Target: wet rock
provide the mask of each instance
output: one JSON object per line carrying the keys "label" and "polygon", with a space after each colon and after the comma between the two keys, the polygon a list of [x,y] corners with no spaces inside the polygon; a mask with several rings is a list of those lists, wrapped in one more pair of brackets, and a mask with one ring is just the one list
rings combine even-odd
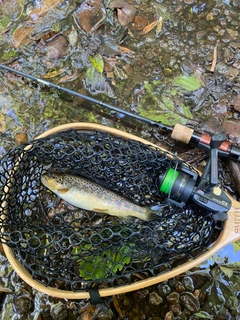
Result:
{"label": "wet rock", "polygon": [[153,305],[158,305],[163,302],[162,296],[161,298],[157,293],[157,292],[154,291],[150,293],[149,296],[149,303]]}
{"label": "wet rock", "polygon": [[158,290],[159,295],[163,298],[167,296],[171,291],[170,285],[169,287],[167,284],[160,283],[157,288]]}
{"label": "wet rock", "polygon": [[102,305],[102,307],[100,311],[98,313],[96,317],[96,320],[109,320],[113,319],[113,313],[111,309],[104,305]]}
{"label": "wet rock", "polygon": [[232,100],[231,104],[233,105],[234,109],[240,112],[240,94],[239,94],[235,96]]}
{"label": "wet rock", "polygon": [[171,292],[166,298],[169,304],[171,304],[175,305],[179,304],[179,294],[176,292]]}
{"label": "wet rock", "polygon": [[15,0],[2,0],[0,3],[0,8],[2,12],[3,16],[8,17],[12,20],[16,19],[19,15],[20,16],[23,10],[23,6],[21,3],[21,1]]}
{"label": "wet rock", "polygon": [[228,70],[228,66],[222,62],[221,62],[217,64],[217,70],[219,74],[226,74]]}
{"label": "wet rock", "polygon": [[197,312],[200,308],[200,304],[198,300],[192,293],[188,292],[185,292],[180,295],[180,301],[182,306],[190,312],[193,313]]}
{"label": "wet rock", "polygon": [[220,312],[220,314],[219,312],[215,318],[215,320],[232,320],[233,318],[230,313],[226,310],[223,311]]}
{"label": "wet rock", "polygon": [[148,296],[149,292],[147,289],[144,289],[136,291],[133,293],[133,297],[136,302],[138,302],[142,300]]}
{"label": "wet rock", "polygon": [[73,14],[74,20],[78,27],[83,29],[86,33],[90,34],[94,32],[102,23],[105,19],[106,17],[106,13],[105,9],[101,0],[85,0],[80,6]]}
{"label": "wet rock", "polygon": [[173,320],[174,319],[174,315],[172,311],[168,311],[170,312],[167,312],[164,318],[164,320]]}
{"label": "wet rock", "polygon": [[48,32],[52,30],[52,26],[64,18],[68,11],[64,6],[60,6],[58,5],[65,1],[61,0],[54,1],[42,1],[41,6],[37,6],[32,10],[28,20],[18,26],[13,33],[12,39],[13,43],[16,48],[20,47],[20,46],[28,44],[31,40],[35,40],[39,39]]}
{"label": "wet rock", "polygon": [[17,314],[13,308],[13,296],[11,295],[6,295],[5,299],[2,302],[2,309],[0,313],[0,319],[3,320],[19,320],[19,314]]}
{"label": "wet rock", "polygon": [[189,276],[187,276],[183,278],[182,281],[182,282],[185,287],[187,291],[193,292],[194,290],[194,284],[192,278]]}
{"label": "wet rock", "polygon": [[240,129],[240,121],[236,120],[227,120],[225,121],[224,121],[222,126],[226,133],[227,134],[231,135],[232,137],[236,137],[238,140],[240,137],[240,133],[239,135]]}
{"label": "wet rock", "polygon": [[146,19],[145,19],[140,16],[135,16],[134,20],[132,25],[135,30],[142,30],[147,24],[148,23]]}
{"label": "wet rock", "polygon": [[197,299],[199,298],[201,293],[201,289],[196,289],[196,291],[195,289],[193,293],[194,295]]}
{"label": "wet rock", "polygon": [[13,301],[13,308],[15,312],[22,315],[30,313],[33,307],[33,300],[30,294],[26,290],[22,289],[14,296]]}
{"label": "wet rock", "polygon": [[181,293],[185,291],[186,290],[184,285],[180,282],[179,281],[176,285],[176,291],[179,293]]}
{"label": "wet rock", "polygon": [[187,315],[183,312],[179,312],[181,313],[173,319],[176,320],[187,320],[188,319]]}
{"label": "wet rock", "polygon": [[25,133],[19,132],[21,133],[18,133],[15,135],[14,140],[16,144],[17,145],[24,144],[22,143],[27,143],[28,139],[27,134]]}
{"label": "wet rock", "polygon": [[173,315],[178,315],[179,314],[181,310],[181,306],[179,304],[177,305],[171,305],[169,306],[169,310],[173,312],[175,314]]}
{"label": "wet rock", "polygon": [[197,272],[192,272],[190,275],[194,283],[194,287],[197,288],[201,288],[210,278],[210,276],[208,272],[206,271],[195,271]]}
{"label": "wet rock", "polygon": [[67,308],[66,304],[63,303],[59,301],[57,304],[52,305],[51,310],[50,308],[50,313],[53,319],[56,320],[63,320],[67,319],[68,315]]}

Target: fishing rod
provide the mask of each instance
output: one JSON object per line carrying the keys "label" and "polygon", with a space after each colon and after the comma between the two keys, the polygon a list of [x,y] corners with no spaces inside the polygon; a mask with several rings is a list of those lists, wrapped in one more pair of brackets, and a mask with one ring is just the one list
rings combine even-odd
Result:
{"label": "fishing rod", "polygon": [[[165,131],[171,133],[171,137],[176,140],[199,147],[209,152],[211,151],[211,143],[212,139],[209,135],[195,131],[193,129],[177,124],[174,128],[141,116],[112,105],[99,100],[77,92],[58,85],[53,83],[31,75],[25,73],[14,69],[5,65],[0,64],[0,68],[16,74],[29,79],[33,81],[69,94],[76,97],[81,98],[92,103],[116,112],[121,113],[136,120],[137,120]],[[218,148],[220,157],[227,157],[234,160],[240,161],[240,148],[232,146],[230,142],[225,140],[221,144]]]}

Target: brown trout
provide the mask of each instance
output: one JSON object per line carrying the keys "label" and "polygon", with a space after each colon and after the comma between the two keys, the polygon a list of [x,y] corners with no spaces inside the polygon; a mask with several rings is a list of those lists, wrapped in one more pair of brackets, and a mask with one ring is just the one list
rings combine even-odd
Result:
{"label": "brown trout", "polygon": [[81,177],[68,174],[44,174],[41,178],[42,183],[54,193],[61,198],[71,204],[79,208],[87,210],[111,215],[126,219],[127,217],[132,216],[144,220],[152,220],[157,213],[149,207],[142,207],[131,202],[116,193],[109,190],[91,181]]}

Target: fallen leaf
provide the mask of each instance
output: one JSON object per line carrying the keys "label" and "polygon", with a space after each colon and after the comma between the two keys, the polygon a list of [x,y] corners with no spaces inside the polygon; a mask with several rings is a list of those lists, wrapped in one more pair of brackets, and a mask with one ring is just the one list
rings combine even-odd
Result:
{"label": "fallen leaf", "polygon": [[15,47],[16,48],[20,48],[19,47],[28,43],[28,42],[32,40],[28,37],[31,32],[42,17],[49,12],[50,9],[62,3],[65,0],[43,0],[42,2],[41,0],[41,5],[33,9],[30,14],[29,19],[24,23],[18,26],[16,30],[14,32],[12,37],[12,41]]}
{"label": "fallen leaf", "polygon": [[163,19],[163,17],[162,19],[161,15],[157,21],[156,34],[158,36],[162,29]]}
{"label": "fallen leaf", "polygon": [[4,287],[0,285],[0,292],[12,293],[14,292],[10,289]]}
{"label": "fallen leaf", "polygon": [[61,74],[66,70],[64,69],[59,69],[57,70],[49,71],[49,72],[42,76],[41,77],[41,78],[46,79],[53,78]]}
{"label": "fallen leaf", "polygon": [[142,35],[149,33],[157,24],[157,21],[155,21],[151,23],[146,26],[140,33]]}
{"label": "fallen leaf", "polygon": [[97,71],[100,73],[102,73],[104,69],[104,62],[102,56],[100,54],[96,53],[95,55],[91,56],[89,56],[89,60],[93,66],[96,70]]}
{"label": "fallen leaf", "polygon": [[47,59],[50,60],[56,60],[61,58],[67,54],[68,50],[68,43],[65,37],[61,35],[57,35],[59,36],[53,37],[55,38],[48,43],[46,48],[47,52]]}
{"label": "fallen leaf", "polygon": [[183,88],[187,90],[188,91],[193,91],[199,89],[201,86],[201,84],[196,77],[192,75],[192,76],[189,77],[185,76],[178,76],[173,79],[174,84]]}
{"label": "fallen leaf", "polygon": [[83,29],[86,33],[90,34],[92,33],[102,24],[106,17],[106,13],[105,8],[100,0],[94,0],[90,2],[84,1],[80,6],[73,14],[74,20],[76,24],[78,27]]}
{"label": "fallen leaf", "polygon": [[234,251],[235,253],[239,251],[240,249],[240,240],[236,241],[233,243]]}
{"label": "fallen leaf", "polygon": [[5,133],[6,127],[4,118],[2,114],[0,112],[0,133],[3,134]]}
{"label": "fallen leaf", "polygon": [[119,9],[118,7],[117,10],[117,15],[119,23],[123,26],[127,26],[130,22],[132,22],[135,16],[136,12],[136,11],[135,7],[131,4],[126,4],[123,8]]}
{"label": "fallen leaf", "polygon": [[117,61],[117,58],[115,57],[103,57],[105,62],[104,65],[104,71],[107,72],[112,72]]}
{"label": "fallen leaf", "polygon": [[118,45],[118,47],[121,51],[125,53],[129,53],[134,54],[135,52],[130,50],[130,49],[127,48],[122,46]]}
{"label": "fallen leaf", "polygon": [[231,278],[233,274],[233,270],[232,270],[226,266],[220,266],[221,271],[230,279]]}
{"label": "fallen leaf", "polygon": [[116,296],[114,294],[113,298],[113,302],[114,306],[118,313],[121,318],[124,318],[124,315],[122,311],[118,300]]}
{"label": "fallen leaf", "polygon": [[74,80],[77,76],[78,72],[78,71],[76,68],[73,73],[74,74],[68,75],[66,75],[60,78],[56,83],[58,84],[63,83]]}
{"label": "fallen leaf", "polygon": [[194,313],[194,317],[197,317],[205,320],[208,319],[213,319],[213,316],[208,314],[208,313],[204,311],[199,311],[201,312]]}
{"label": "fallen leaf", "polygon": [[127,25],[134,20],[134,18],[136,14],[136,8],[131,4],[121,0],[113,0],[109,5],[108,7],[111,9],[117,9],[117,17],[119,22],[122,26],[126,26]]}
{"label": "fallen leaf", "polygon": [[98,72],[91,64],[87,69],[85,75],[84,79],[83,81],[86,88],[90,93],[95,94],[102,93],[107,95],[110,97],[115,97],[114,91],[103,74]]}

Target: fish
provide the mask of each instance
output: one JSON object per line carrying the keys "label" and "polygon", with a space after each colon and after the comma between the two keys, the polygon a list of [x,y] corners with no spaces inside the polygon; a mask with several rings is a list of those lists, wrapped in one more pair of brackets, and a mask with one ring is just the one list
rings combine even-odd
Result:
{"label": "fish", "polygon": [[67,202],[79,208],[100,213],[116,216],[127,220],[130,217],[134,217],[145,221],[156,219],[156,210],[149,207],[145,207],[137,205],[114,192],[105,188],[100,185],[85,178],[79,176],[68,174],[44,173],[41,177],[41,181],[45,187]]}

